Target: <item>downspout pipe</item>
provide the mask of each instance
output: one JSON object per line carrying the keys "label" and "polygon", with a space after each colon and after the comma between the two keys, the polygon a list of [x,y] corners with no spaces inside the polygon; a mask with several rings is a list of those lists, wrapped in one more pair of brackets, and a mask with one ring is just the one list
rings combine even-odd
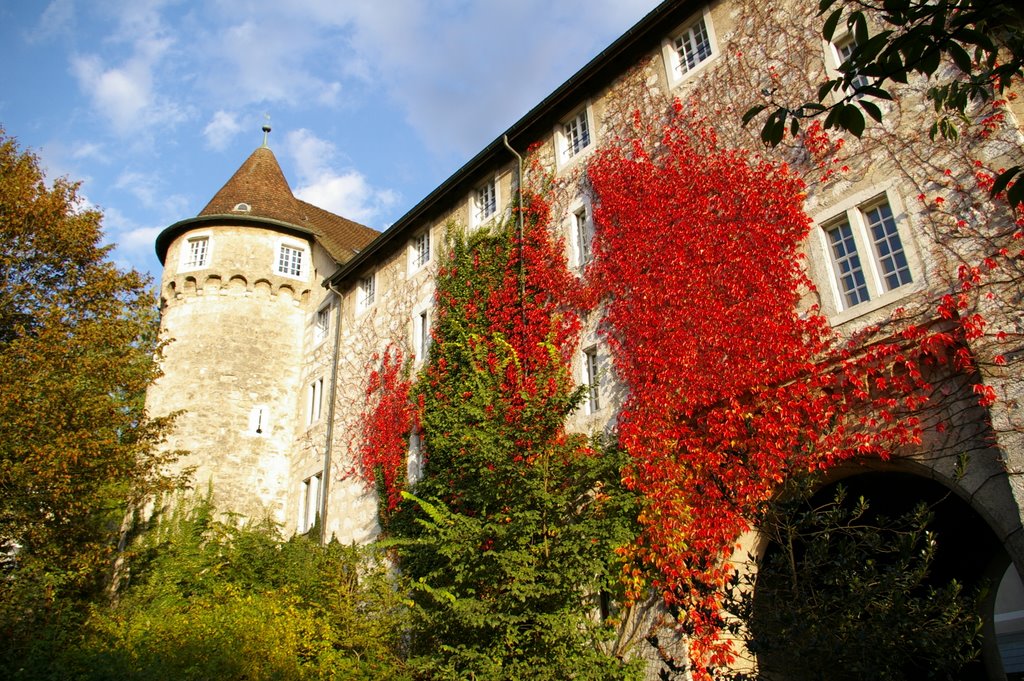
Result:
{"label": "downspout pipe", "polygon": [[516,157],[518,163],[517,174],[518,207],[517,214],[518,253],[519,265],[518,269],[520,308],[522,328],[526,329],[525,296],[525,268],[523,240],[524,236],[524,220],[523,187],[525,179],[524,174],[524,164],[522,156],[513,148],[509,142],[507,133],[502,138],[505,147]]}
{"label": "downspout pipe", "polygon": [[321,488],[321,495],[319,512],[320,516],[320,544],[326,544],[328,540],[327,527],[327,518],[332,452],[333,433],[335,420],[336,403],[337,367],[340,348],[343,295],[328,282],[327,286],[336,298],[336,308],[333,346],[331,358],[331,366],[324,454],[324,458]]}

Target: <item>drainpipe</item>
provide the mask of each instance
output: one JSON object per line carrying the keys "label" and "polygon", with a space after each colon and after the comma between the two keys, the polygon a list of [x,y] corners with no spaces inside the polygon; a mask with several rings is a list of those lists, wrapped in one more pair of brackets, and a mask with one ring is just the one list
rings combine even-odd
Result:
{"label": "drainpipe", "polygon": [[526,326],[525,303],[525,266],[523,250],[523,237],[524,233],[523,216],[524,207],[523,200],[524,168],[522,157],[510,144],[506,133],[503,137],[504,146],[516,157],[518,163],[517,178],[518,201],[517,222],[519,261],[518,271],[521,320],[522,327],[525,331]]}
{"label": "drainpipe", "polygon": [[334,328],[334,338],[331,359],[331,367],[326,428],[323,469],[321,486],[320,515],[320,544],[326,544],[328,540],[327,531],[327,515],[330,484],[331,460],[335,410],[336,402],[335,396],[337,380],[337,368],[340,345],[342,312],[342,305],[343,299],[341,293],[329,283],[328,288],[336,297],[336,312]]}

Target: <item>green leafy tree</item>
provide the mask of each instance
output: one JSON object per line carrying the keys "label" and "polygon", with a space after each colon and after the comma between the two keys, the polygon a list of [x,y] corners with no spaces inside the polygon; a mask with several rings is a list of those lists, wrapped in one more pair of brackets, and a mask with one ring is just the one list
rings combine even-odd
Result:
{"label": "green leafy tree", "polygon": [[218,678],[260,680],[343,679],[372,681],[378,679],[409,679],[401,655],[406,622],[394,575],[385,561],[371,550],[332,542],[325,547],[303,535],[284,542],[270,521],[246,526],[217,520],[217,514],[206,500],[187,511],[181,502],[177,513],[143,536],[130,564],[131,575],[116,604],[94,606],[81,634],[52,659],[31,659],[28,669],[41,678],[43,671],[59,678],[186,681]]}
{"label": "green leafy tree", "polygon": [[[884,113],[876,101],[893,99],[890,88],[916,75],[935,79],[926,93],[938,115],[931,132],[952,139],[958,136],[957,120],[966,118],[971,102],[988,100],[1006,91],[1024,73],[1024,5],[1014,0],[819,0],[819,11],[825,19],[821,36],[830,42],[843,22],[853,36],[852,48],[835,77],[824,80],[813,100],[797,105],[775,102],[768,91],[769,102],[751,108],[743,118],[746,123],[765,110],[769,111],[760,135],[766,144],[777,145],[788,128],[794,136],[804,119],[825,115],[824,128],[844,129],[860,137],[865,127],[865,115],[881,122]],[[998,179],[992,193],[1001,192],[1022,169],[1017,166],[1007,169]],[[1024,202],[1024,183],[1017,182],[1008,193],[1012,205]],[[881,29],[872,33],[869,26],[873,20]],[[948,64],[954,67],[951,72],[942,68]]]}
{"label": "green leafy tree", "polygon": [[781,678],[803,681],[871,679],[890,681],[925,678],[962,679],[965,667],[980,655],[981,624],[976,595],[954,580],[938,584],[932,574],[942,536],[931,531],[932,512],[924,503],[891,518],[874,512],[864,497],[848,498],[841,486],[829,501],[813,504],[805,497],[773,502],[761,528],[772,541],[755,574],[735,575],[725,607],[733,616],[733,633],[741,636],[749,653],[757,656],[758,672],[731,672],[727,677],[739,681]]}
{"label": "green leafy tree", "polygon": [[144,392],[155,375],[155,306],[146,278],[134,271],[120,271],[109,259],[110,246],[101,246],[100,213],[84,208],[74,183],[60,178],[47,185],[37,159],[0,130],[0,545],[6,557],[0,582],[0,637],[7,642],[0,654],[0,664],[16,664],[27,648],[45,645],[44,631],[60,631],[60,622],[80,611],[77,602],[99,592],[118,538],[118,525],[133,501],[167,484],[159,474],[162,458],[153,452],[166,422],[147,419],[143,409]]}
{"label": "green leafy tree", "polygon": [[427,451],[424,474],[386,527],[396,543],[401,568],[412,582],[416,616],[412,654],[422,674],[439,679],[606,679],[631,677],[638,668],[608,653],[613,638],[620,566],[614,550],[632,538],[637,509],[620,484],[621,455],[592,445],[585,436],[565,433],[565,418],[579,405],[583,392],[574,385],[567,364],[577,326],[561,295],[571,290],[563,260],[547,232],[546,211],[533,202],[521,241],[511,223],[451,239],[437,281],[437,316],[429,362],[414,389],[422,406],[422,436]]}

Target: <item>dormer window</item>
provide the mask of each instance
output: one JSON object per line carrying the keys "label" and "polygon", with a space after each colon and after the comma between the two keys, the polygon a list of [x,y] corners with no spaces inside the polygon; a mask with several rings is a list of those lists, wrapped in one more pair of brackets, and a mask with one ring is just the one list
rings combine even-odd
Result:
{"label": "dormer window", "polygon": [[242,212],[247,213],[251,212],[251,206],[247,203],[242,202],[235,205],[233,209],[232,208],[233,212]]}

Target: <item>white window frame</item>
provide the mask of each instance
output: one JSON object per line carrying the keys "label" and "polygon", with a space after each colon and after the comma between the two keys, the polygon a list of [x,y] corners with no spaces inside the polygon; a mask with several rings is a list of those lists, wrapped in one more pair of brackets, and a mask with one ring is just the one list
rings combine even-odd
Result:
{"label": "white window frame", "polygon": [[[274,251],[274,260],[272,270],[276,275],[288,278],[300,280],[305,280],[307,277],[309,257],[309,250],[305,244],[300,242],[289,240],[279,240]],[[286,248],[298,254],[298,273],[293,273],[293,268],[289,266],[284,270],[281,269]]]}
{"label": "white window frame", "polygon": [[[584,106],[579,108],[570,115],[563,118],[555,128],[554,134],[558,167],[563,168],[576,162],[591,152],[596,145],[596,129],[592,107],[589,102]],[[585,127],[586,142],[574,144],[567,130],[575,124],[578,131]]]}
{"label": "white window frame", "polygon": [[[825,218],[816,219],[818,240],[830,294],[829,307],[835,311],[831,322],[838,324],[880,308],[921,289],[923,277],[922,267],[917,255],[917,248],[907,224],[904,207],[892,191],[863,191],[837,205]],[[910,280],[886,281],[894,274],[883,272],[883,262],[892,256],[881,251],[872,231],[868,213],[887,204],[892,215],[888,227],[899,240],[902,260]],[[833,241],[834,230],[848,225],[846,244],[855,248],[868,299],[857,302],[851,301],[843,281],[844,275],[849,276],[849,268],[843,268],[840,253]],[[885,248],[890,249],[893,245],[886,239]],[[901,263],[897,257],[894,263],[899,270]]]}
{"label": "white window frame", "polygon": [[314,345],[319,345],[329,337],[331,328],[331,318],[333,310],[333,303],[328,303],[319,309],[314,313],[313,324],[313,341]]}
{"label": "white window frame", "polygon": [[432,310],[429,306],[419,308],[414,311],[412,322],[413,324],[413,345],[415,360],[417,364],[424,362],[428,356],[432,340],[431,332],[432,314]]}
{"label": "white window frame", "polygon": [[[705,6],[701,11],[693,15],[668,35],[662,42],[662,53],[668,81],[671,86],[676,86],[691,78],[712,63],[719,56],[720,51],[714,26],[709,8]],[[677,46],[677,41],[684,38],[693,39],[700,31],[701,25],[706,36],[706,45],[709,53],[699,61],[690,66],[681,58]]]}
{"label": "white window frame", "polygon": [[593,260],[593,243],[595,231],[591,204],[587,199],[573,203],[568,213],[568,228],[570,236],[569,240],[574,250],[572,261],[576,267],[582,269]]}
{"label": "white window frame", "polygon": [[583,382],[587,387],[585,399],[585,411],[589,416],[601,410],[600,387],[600,358],[598,346],[594,345],[582,350],[582,369],[581,374]]}
{"label": "white window frame", "polygon": [[376,303],[376,270],[359,279],[356,291],[356,303],[357,311],[363,312],[371,308]]}
{"label": "white window frame", "polygon": [[323,486],[322,482],[323,472],[319,471],[304,480],[300,489],[299,510],[296,530],[298,534],[305,534],[312,529],[321,510]]}
{"label": "white window frame", "polygon": [[[189,235],[182,243],[180,254],[179,272],[195,271],[205,269],[209,267],[211,261],[213,241],[209,232]],[[194,263],[192,259],[193,251],[192,252],[193,244],[205,243],[205,247],[203,251],[204,256],[201,263]]]}
{"label": "white window frame", "polygon": [[426,266],[430,261],[432,257],[432,253],[431,234],[429,228],[411,237],[409,244],[409,262],[410,272],[414,272],[419,270]]}
{"label": "white window frame", "polygon": [[[847,59],[843,52],[848,48],[852,49],[856,41],[852,32],[847,31],[833,37],[831,42],[826,43],[825,51],[828,56],[827,71],[829,76],[835,78],[843,77],[840,67]],[[854,85],[859,87],[858,82],[865,86],[870,84],[870,79],[865,76],[858,74],[854,80]],[[853,90],[843,90],[843,95],[850,94]],[[866,95],[861,94],[858,98]]]}
{"label": "white window frame", "polygon": [[324,381],[323,377],[319,377],[309,384],[307,391],[307,397],[306,424],[308,428],[320,422],[322,414],[323,388]]}
{"label": "white window frame", "polygon": [[[471,221],[471,225],[475,227],[485,224],[497,216],[501,208],[498,177],[495,175],[474,188],[469,199]],[[482,204],[481,195],[489,191],[492,199],[486,204]]]}

